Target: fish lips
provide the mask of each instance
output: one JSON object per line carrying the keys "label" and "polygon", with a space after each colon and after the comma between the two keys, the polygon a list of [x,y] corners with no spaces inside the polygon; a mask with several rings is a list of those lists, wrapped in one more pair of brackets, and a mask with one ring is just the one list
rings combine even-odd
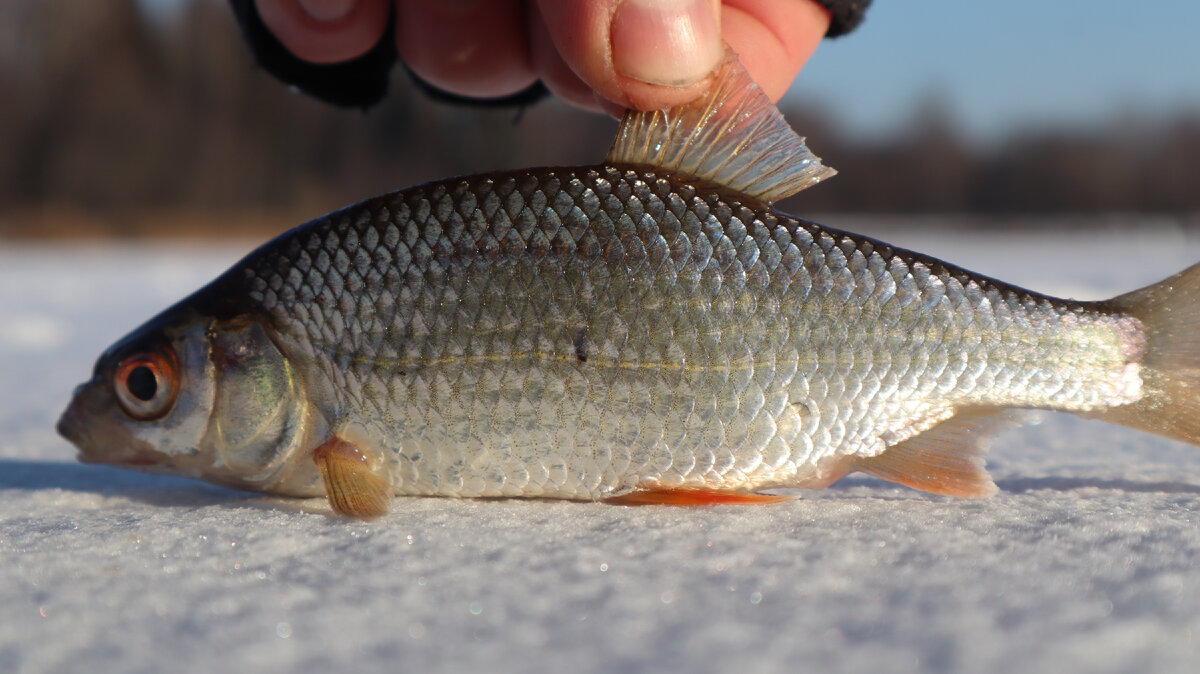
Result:
{"label": "fish lips", "polygon": [[94,446],[89,418],[94,416],[95,412],[88,403],[96,397],[91,391],[98,383],[94,380],[77,385],[72,395],[71,401],[61,415],[56,425],[56,432],[73,444],[81,451],[81,460],[85,460]]}
{"label": "fish lips", "polygon": [[156,453],[150,446],[134,437],[115,415],[120,415],[114,401],[98,377],[76,387],[70,403],[57,422],[56,431],[78,448],[78,461],[85,463],[119,465],[137,468],[145,468],[157,465],[160,461],[155,457]]}

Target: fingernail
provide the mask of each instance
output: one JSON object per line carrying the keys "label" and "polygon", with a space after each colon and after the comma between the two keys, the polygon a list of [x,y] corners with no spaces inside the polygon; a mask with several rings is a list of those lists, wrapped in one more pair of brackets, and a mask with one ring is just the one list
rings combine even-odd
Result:
{"label": "fingernail", "polygon": [[716,68],[722,54],[721,39],[716,18],[707,0],[625,0],[617,8],[613,16],[610,35],[614,66],[618,74],[652,84],[675,87],[684,87],[700,81]]}
{"label": "fingernail", "polygon": [[357,0],[295,0],[304,12],[317,21],[322,22],[334,22],[346,17],[357,4]]}

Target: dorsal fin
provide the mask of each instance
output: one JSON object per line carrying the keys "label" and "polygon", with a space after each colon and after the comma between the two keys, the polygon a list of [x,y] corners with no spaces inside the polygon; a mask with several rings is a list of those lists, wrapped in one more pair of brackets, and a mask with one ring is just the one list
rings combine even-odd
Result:
{"label": "dorsal fin", "polygon": [[684,106],[658,111],[628,111],[624,117],[606,161],[611,164],[648,165],[677,171],[722,185],[768,202],[791,195],[833,175],[836,171],[823,165],[791,128],[770,100],[745,71],[734,53],[727,49],[725,59],[716,74],[716,81],[705,96]]}

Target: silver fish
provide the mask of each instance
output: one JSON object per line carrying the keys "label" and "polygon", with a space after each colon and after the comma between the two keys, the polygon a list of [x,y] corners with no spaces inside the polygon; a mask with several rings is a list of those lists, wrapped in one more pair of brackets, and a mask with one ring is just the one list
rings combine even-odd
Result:
{"label": "silver fish", "polygon": [[90,461],[172,472],[274,494],[327,497],[336,512],[361,517],[383,515],[393,494],[587,499],[661,503],[756,502],[773,499],[761,491],[781,487],[819,488],[857,470],[934,493],[976,497],[995,491],[982,460],[989,431],[1010,421],[1009,409],[1064,409],[1196,443],[1200,435],[1200,267],[1107,302],[1073,302],[1029,292],[917,253],[778,213],[768,204],[830,175],[730,58],[707,99],[677,110],[628,114],[604,166],[524,170],[436,182],[362,202],[289,231],[256,250],[207,286],[147,322],[101,355],[91,380],[80,386],[57,428]]}

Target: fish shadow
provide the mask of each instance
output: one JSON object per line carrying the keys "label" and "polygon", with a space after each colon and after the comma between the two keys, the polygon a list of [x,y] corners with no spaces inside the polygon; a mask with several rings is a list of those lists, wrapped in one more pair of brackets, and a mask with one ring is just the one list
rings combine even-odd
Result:
{"label": "fish shadow", "polygon": [[996,484],[1002,492],[1019,493],[1046,490],[1065,492],[1077,491],[1083,489],[1092,489],[1141,493],[1164,493],[1200,495],[1200,485],[1179,482],[1159,481],[1138,481],[1126,479],[1109,479],[1058,477],[1042,477],[1040,478],[1018,478],[997,480]]}
{"label": "fish shadow", "polygon": [[[156,507],[196,507],[221,505],[314,514],[330,514],[325,499],[305,499],[278,497],[233,489],[186,477],[150,474],[105,466],[70,462],[0,459],[0,494],[6,491],[44,491],[55,490],[102,495],[115,495]],[[1044,490],[1070,492],[1087,489],[1144,493],[1160,493],[1200,495],[1200,485],[1179,482],[1060,477],[1002,479],[995,482],[1001,491],[1018,494]],[[850,479],[831,486],[828,491],[836,492],[874,484],[896,486],[874,480],[856,480]]]}
{"label": "fish shadow", "polygon": [[167,475],[156,475],[98,465],[67,462],[0,459],[0,493],[7,491],[45,491],[54,490],[101,495],[117,495],[154,506],[199,506],[235,503],[239,505],[251,505],[254,500],[265,500],[262,495],[236,490],[189,478]]}

